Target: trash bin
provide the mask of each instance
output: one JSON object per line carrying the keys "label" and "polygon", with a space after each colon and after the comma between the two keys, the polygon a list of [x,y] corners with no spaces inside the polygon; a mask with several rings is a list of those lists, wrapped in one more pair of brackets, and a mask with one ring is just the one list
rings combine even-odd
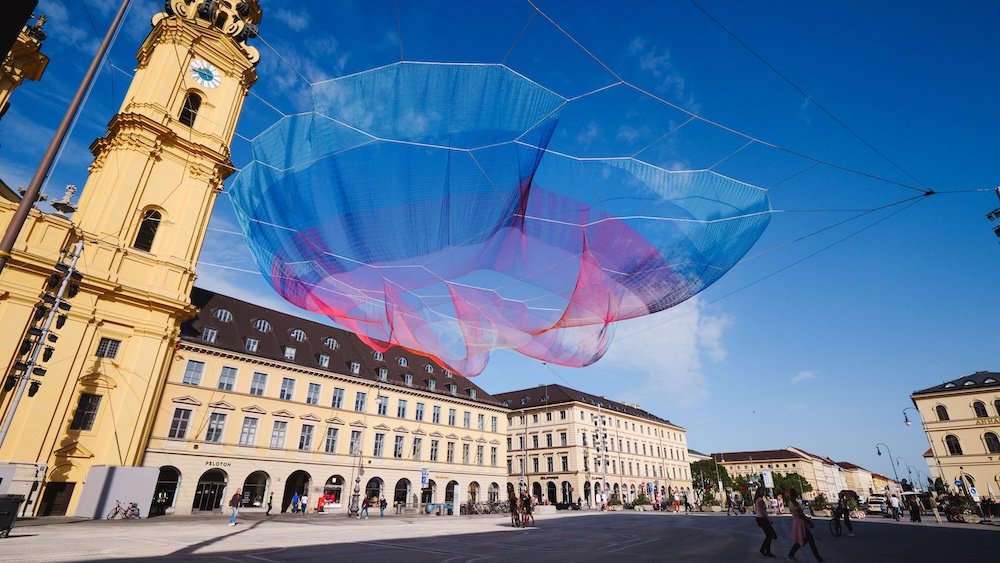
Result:
{"label": "trash bin", "polygon": [[14,495],[8,494],[6,495],[0,495],[0,538],[6,538],[9,534],[15,523],[17,516],[18,509],[25,498],[23,495]]}

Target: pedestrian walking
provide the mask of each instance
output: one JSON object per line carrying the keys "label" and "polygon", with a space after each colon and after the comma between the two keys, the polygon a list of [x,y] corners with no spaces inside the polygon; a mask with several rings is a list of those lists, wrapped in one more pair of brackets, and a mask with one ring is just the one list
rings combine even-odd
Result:
{"label": "pedestrian walking", "polygon": [[920,501],[916,494],[910,497],[910,506],[909,504],[910,516],[911,522],[921,523],[921,508]]}
{"label": "pedestrian walking", "polygon": [[383,497],[379,500],[380,518],[384,517],[384,513],[387,506],[387,502],[385,498]]}
{"label": "pedestrian walking", "polygon": [[791,537],[794,544],[788,554],[788,559],[794,560],[796,552],[804,545],[808,544],[813,554],[818,562],[822,562],[823,560],[818,551],[811,529],[814,525],[811,519],[805,515],[804,511],[800,503],[798,492],[791,488],[789,495],[789,501],[788,505],[793,518],[791,532]]}
{"label": "pedestrian walking", "polygon": [[231,516],[228,525],[231,526],[235,526],[237,523],[237,518],[239,509],[241,502],[242,497],[241,490],[237,488],[236,492],[231,499],[229,503],[229,507],[231,508]]}
{"label": "pedestrian walking", "polygon": [[298,493],[299,492],[295,492],[291,500],[291,512],[295,515],[299,509],[300,497]]}
{"label": "pedestrian walking", "polygon": [[370,498],[366,495],[362,503],[361,511],[359,513],[358,519],[362,519],[362,515],[364,519],[368,519],[368,510],[371,504]]}
{"label": "pedestrian walking", "polygon": [[508,499],[510,518],[511,516],[511,523],[512,527],[521,527],[519,499],[511,492]]}
{"label": "pedestrian walking", "polygon": [[896,494],[893,494],[889,500],[893,520],[899,521],[900,517],[900,510],[901,512],[900,502]]}
{"label": "pedestrian walking", "polygon": [[940,523],[942,522],[938,508],[938,504],[936,500],[937,493],[935,492],[929,496],[928,500],[930,508],[935,518],[935,523]]}
{"label": "pedestrian walking", "polygon": [[301,514],[301,515],[305,515],[307,511],[308,505],[308,496],[305,494],[303,494],[300,500]]}
{"label": "pedestrian walking", "polygon": [[762,530],[764,534],[764,539],[758,551],[765,558],[776,556],[771,552],[771,543],[777,536],[767,512],[766,503],[764,499],[764,487],[759,487],[756,492],[754,505],[756,513],[756,523]]}
{"label": "pedestrian walking", "polygon": [[269,495],[267,503],[266,515],[269,515],[273,505],[273,493],[272,491]]}
{"label": "pedestrian walking", "polygon": [[846,493],[842,492],[839,496],[838,502],[836,508],[835,519],[843,518],[844,523],[848,531],[848,536],[854,536],[853,526],[850,521],[850,509],[848,497]]}

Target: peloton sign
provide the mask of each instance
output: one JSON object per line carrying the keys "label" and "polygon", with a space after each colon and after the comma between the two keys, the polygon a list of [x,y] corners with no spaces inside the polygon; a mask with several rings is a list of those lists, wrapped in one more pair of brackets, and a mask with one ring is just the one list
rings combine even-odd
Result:
{"label": "peloton sign", "polygon": [[976,418],[976,425],[1000,425],[1000,417],[995,417],[991,418]]}

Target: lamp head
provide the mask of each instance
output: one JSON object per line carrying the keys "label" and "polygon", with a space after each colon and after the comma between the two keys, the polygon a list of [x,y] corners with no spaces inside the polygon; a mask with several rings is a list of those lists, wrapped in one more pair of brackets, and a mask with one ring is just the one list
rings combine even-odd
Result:
{"label": "lamp head", "polygon": [[908,426],[909,426],[913,423],[908,419],[908,415],[904,412],[904,424]]}

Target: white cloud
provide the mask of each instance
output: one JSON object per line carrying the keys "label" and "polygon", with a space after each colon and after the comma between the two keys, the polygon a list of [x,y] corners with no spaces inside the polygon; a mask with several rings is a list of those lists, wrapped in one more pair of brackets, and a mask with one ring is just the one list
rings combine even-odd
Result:
{"label": "white cloud", "polygon": [[660,48],[656,45],[651,44],[646,38],[636,37],[629,43],[628,52],[636,58],[639,69],[657,79],[656,90],[670,94],[676,103],[695,113],[700,112],[700,107],[696,100],[687,90],[686,80],[682,74],[674,68],[671,57],[671,51],[667,48]]}
{"label": "white cloud", "polygon": [[299,8],[294,11],[284,9],[278,9],[273,12],[269,16],[285,24],[293,31],[299,32],[305,30],[309,25],[309,15],[303,9]]}
{"label": "white cloud", "polygon": [[709,394],[703,368],[707,362],[718,362],[725,359],[726,351],[723,345],[723,335],[734,321],[728,316],[707,314],[700,306],[697,296],[665,312],[621,323],[606,355],[598,364],[604,366],[614,366],[615,378],[625,375],[626,379],[620,388],[624,390],[624,396],[608,397],[614,399],[637,403],[643,408],[655,412],[664,411],[656,405],[666,403],[687,407],[694,406],[706,400]]}
{"label": "white cloud", "polygon": [[818,379],[820,377],[814,371],[804,370],[800,371],[791,377],[790,382],[792,384],[797,384],[806,381]]}

